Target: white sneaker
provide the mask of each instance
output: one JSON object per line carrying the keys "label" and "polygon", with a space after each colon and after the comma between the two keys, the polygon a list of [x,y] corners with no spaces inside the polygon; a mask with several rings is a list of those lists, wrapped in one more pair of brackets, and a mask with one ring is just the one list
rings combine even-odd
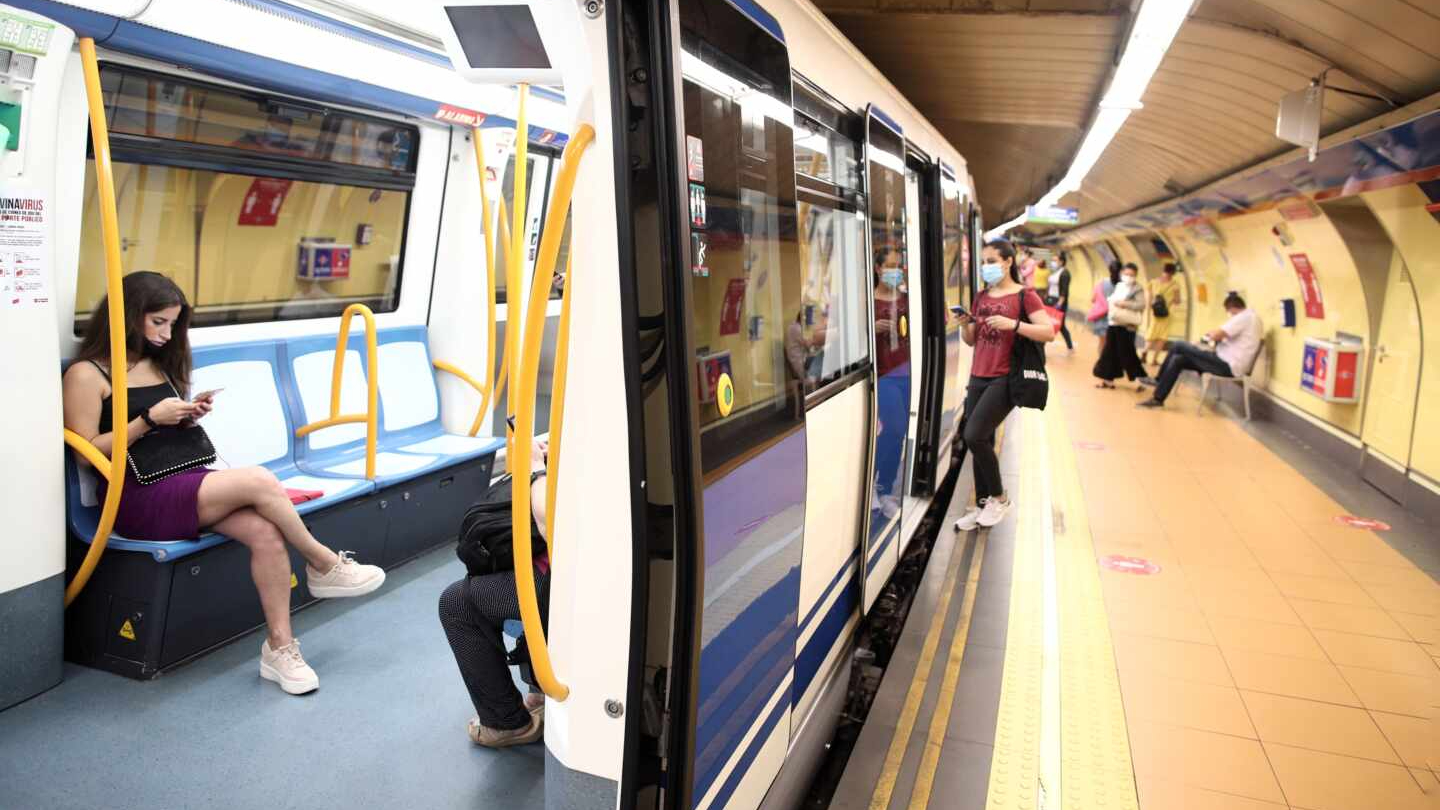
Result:
{"label": "white sneaker", "polygon": [[[957,532],[967,532],[975,530],[978,526],[978,519],[981,513],[981,508],[977,507],[971,507],[955,522],[954,527]],[[984,502],[982,499],[982,506]]]}
{"label": "white sneaker", "polygon": [[987,499],[984,507],[977,518],[978,525],[982,527],[993,527],[1001,521],[1013,505],[1013,500],[1003,500],[998,497],[992,497]]}
{"label": "white sneaker", "polygon": [[302,657],[298,639],[278,649],[271,649],[267,639],[262,643],[260,663],[260,674],[262,678],[275,682],[287,693],[297,695],[317,690],[319,684],[318,676]]}
{"label": "white sneaker", "polygon": [[311,594],[318,598],[351,597],[364,595],[373,592],[385,582],[386,574],[380,567],[357,563],[349,551],[338,551],[339,562],[328,572],[321,574],[309,565],[306,566],[307,584]]}

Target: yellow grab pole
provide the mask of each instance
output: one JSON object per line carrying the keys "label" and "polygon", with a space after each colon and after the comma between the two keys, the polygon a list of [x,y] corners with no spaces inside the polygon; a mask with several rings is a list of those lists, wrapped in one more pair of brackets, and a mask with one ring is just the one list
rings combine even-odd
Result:
{"label": "yellow grab pole", "polygon": [[[327,418],[296,428],[295,435],[300,439],[315,431],[337,425],[364,422],[366,426],[366,479],[373,480],[375,476],[377,438],[378,434],[378,352],[375,321],[372,310],[364,304],[355,303],[348,306],[343,312],[337,339],[335,357],[332,368],[332,382],[330,412]],[[355,313],[360,313],[365,325],[367,373],[367,411],[363,414],[340,415],[340,396],[343,381],[344,359],[351,320]]]}
{"label": "yellow grab pole", "polygon": [[554,529],[564,411],[564,402],[568,370],[568,345],[572,296],[573,252],[568,255],[561,300],[561,310],[557,336],[555,365],[552,378],[552,396],[549,423],[549,443],[547,459],[546,490],[546,536],[553,566],[556,545]]}
{"label": "yellow grab pole", "polygon": [[[531,509],[531,487],[528,472],[531,461],[531,446],[534,436],[535,398],[546,307],[548,296],[532,293],[525,322],[524,357],[514,378],[515,396],[524,406],[515,412],[516,424],[511,469],[518,472],[512,477],[512,524],[516,585],[522,621],[536,679],[547,696],[558,701],[564,701],[569,693],[568,687],[558,681],[554,674],[540,617],[532,564]],[[551,286],[565,220],[568,216],[581,155],[595,137],[591,125],[581,123],[566,146],[550,200],[545,229],[540,243],[534,290],[548,290]]]}
{"label": "yellow grab pole", "polygon": [[[128,424],[128,357],[125,311],[122,287],[123,278],[117,209],[107,123],[94,40],[87,37],[79,39],[82,68],[89,110],[104,251],[108,305],[112,397],[111,418],[113,440],[106,477],[109,482],[96,533],[82,562],[65,592],[65,606],[69,606],[88,582],[105,549],[116,518],[125,480],[125,463],[128,447],[125,437]],[[97,449],[94,456],[84,453],[93,464],[99,454]]]}
{"label": "yellow grab pole", "polygon": [[[507,257],[507,319],[505,356],[510,365],[518,362],[519,330],[521,320],[517,315],[519,308],[513,305],[519,300],[522,278],[520,267],[524,262],[524,242],[527,218],[528,125],[526,107],[528,96],[528,84],[522,83],[517,86],[518,105],[516,122],[515,161],[512,194],[513,213],[511,221],[510,251]],[[514,458],[514,433],[507,429],[507,465],[513,473],[518,468],[508,464],[508,459]],[[515,413],[515,394],[513,384],[507,388],[507,416]],[[521,470],[522,476],[529,471]]]}
{"label": "yellow grab pole", "polygon": [[488,199],[486,158],[484,153],[482,131],[477,125],[472,132],[475,159],[479,177],[480,195],[482,207],[482,222],[487,282],[487,312],[486,357],[483,373],[486,384],[481,391],[482,401],[468,433],[472,437],[478,434],[496,386],[495,356],[497,325],[497,293],[494,240],[490,220],[492,210]]}

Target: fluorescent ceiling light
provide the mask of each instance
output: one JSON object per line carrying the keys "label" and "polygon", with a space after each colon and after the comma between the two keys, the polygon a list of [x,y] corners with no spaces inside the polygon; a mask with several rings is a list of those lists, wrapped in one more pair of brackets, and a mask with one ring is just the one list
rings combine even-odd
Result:
{"label": "fluorescent ceiling light", "polygon": [[[1142,108],[1141,98],[1193,5],[1194,0],[1143,0],[1128,39],[1120,62],[1100,103],[1098,111],[1069,168],[1061,181],[1036,203],[1041,206],[1057,204],[1064,195],[1080,189],[1085,178],[1133,111]],[[991,238],[1023,223],[1023,215],[987,233],[986,238]]]}

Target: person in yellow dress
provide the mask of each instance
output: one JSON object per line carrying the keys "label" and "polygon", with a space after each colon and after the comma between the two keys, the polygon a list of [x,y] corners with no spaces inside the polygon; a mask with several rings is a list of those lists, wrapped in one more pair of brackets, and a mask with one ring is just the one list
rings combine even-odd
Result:
{"label": "person in yellow dress", "polygon": [[[1146,347],[1141,361],[1147,365],[1159,365],[1166,341],[1170,333],[1170,315],[1180,303],[1180,285],[1176,278],[1177,267],[1174,263],[1166,262],[1161,277],[1150,282],[1149,287],[1149,298],[1150,320],[1146,335]],[[1167,316],[1157,317],[1154,310],[1155,300],[1164,300],[1167,307]]]}

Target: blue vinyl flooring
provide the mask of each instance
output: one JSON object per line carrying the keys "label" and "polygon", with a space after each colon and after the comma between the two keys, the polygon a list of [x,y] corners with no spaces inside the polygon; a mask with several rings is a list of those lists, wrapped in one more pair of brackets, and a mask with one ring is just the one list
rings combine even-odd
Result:
{"label": "blue vinyl flooring", "polygon": [[449,545],[389,572],[387,584],[374,595],[357,599],[323,601],[293,616],[306,658],[322,679],[319,692],[293,698],[258,676],[258,631],[152,682],[140,682],[67,663],[62,684],[0,714],[0,810],[165,810],[191,808],[328,810],[332,808],[538,808],[544,805],[544,751],[541,744],[495,751],[474,747],[465,736],[465,723],[474,713],[437,619],[436,604],[443,587],[464,574]]}

